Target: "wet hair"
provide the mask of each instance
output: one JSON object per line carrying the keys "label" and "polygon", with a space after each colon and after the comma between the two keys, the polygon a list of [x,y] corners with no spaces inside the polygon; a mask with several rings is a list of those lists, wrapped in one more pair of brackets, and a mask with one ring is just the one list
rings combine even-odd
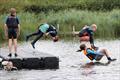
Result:
{"label": "wet hair", "polygon": [[48,30],[48,31],[52,37],[56,37],[57,36],[57,32],[56,28],[52,25],[51,24]]}
{"label": "wet hair", "polygon": [[86,48],[85,44],[81,44],[80,47],[80,49],[75,52],[82,52],[80,51],[85,50],[85,46]]}
{"label": "wet hair", "polygon": [[80,50],[85,50],[85,46],[86,48],[85,44],[81,44],[80,46]]}
{"label": "wet hair", "polygon": [[53,37],[57,36],[57,31],[51,31],[50,35]]}

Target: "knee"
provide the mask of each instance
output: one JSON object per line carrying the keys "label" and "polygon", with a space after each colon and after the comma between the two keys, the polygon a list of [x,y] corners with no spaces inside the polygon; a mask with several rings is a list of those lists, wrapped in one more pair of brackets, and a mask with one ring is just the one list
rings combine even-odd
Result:
{"label": "knee", "polygon": [[105,48],[102,50],[107,51],[107,49]]}
{"label": "knee", "polygon": [[103,53],[106,53],[107,49],[103,48],[99,50]]}

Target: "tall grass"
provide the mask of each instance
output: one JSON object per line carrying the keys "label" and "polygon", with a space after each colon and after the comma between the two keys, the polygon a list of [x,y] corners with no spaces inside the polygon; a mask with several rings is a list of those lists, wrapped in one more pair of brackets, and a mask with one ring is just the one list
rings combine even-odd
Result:
{"label": "tall grass", "polygon": [[55,21],[55,23],[59,23],[60,25],[61,31],[66,32],[70,31],[71,33],[72,27],[72,26],[76,26],[76,30],[80,30],[84,25],[92,25],[90,24],[94,23],[98,25],[98,29],[95,35],[99,38],[99,37],[103,38],[108,37],[119,37],[120,31],[120,21],[119,23],[120,19],[120,10],[114,10],[110,12],[99,12],[83,11],[72,10],[68,11],[65,11],[57,13],[52,14],[50,13],[46,18],[50,21],[54,23]]}
{"label": "tall grass", "polygon": [[[20,40],[26,39],[25,38],[25,36],[34,31],[35,31],[36,27],[38,26],[37,22],[39,21],[35,14],[29,13],[18,13],[17,15],[20,21],[21,28],[20,26],[21,30],[21,34],[19,38],[20,38]],[[7,15],[3,14],[5,15],[1,15],[0,18],[0,36],[2,36],[0,39],[0,40],[4,40],[5,39],[4,32],[4,27],[5,19]]]}
{"label": "tall grass", "polygon": [[[55,13],[56,12],[52,11],[47,14],[41,13],[42,14],[37,14],[37,15],[33,13],[23,12],[17,14],[20,19],[21,27],[21,31],[20,40],[24,40],[26,35],[30,33],[34,32],[41,23],[41,20],[46,19],[48,23],[51,23],[55,25],[55,27],[58,23],[60,27],[59,33],[61,37],[62,35],[64,38],[68,37],[72,36],[67,34],[67,33],[72,32],[72,27],[75,26],[76,31],[78,31],[85,25],[91,25],[93,23],[97,24],[98,28],[96,34],[95,32],[95,37],[98,38],[113,38],[117,37],[116,38],[120,37],[119,35],[120,33],[120,21],[119,23],[120,19],[120,10],[113,10],[110,12],[98,12],[86,11],[88,10],[84,11],[72,10],[74,9],[70,10],[66,10]],[[3,26],[4,24],[4,20],[7,14],[2,14],[4,15],[0,15],[0,37],[1,35],[0,39],[2,42],[5,38],[4,35],[4,31]]]}

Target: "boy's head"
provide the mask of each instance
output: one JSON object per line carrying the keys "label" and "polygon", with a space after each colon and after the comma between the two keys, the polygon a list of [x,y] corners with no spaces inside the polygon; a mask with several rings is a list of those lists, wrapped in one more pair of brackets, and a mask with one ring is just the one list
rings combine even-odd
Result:
{"label": "boy's head", "polygon": [[11,8],[10,11],[11,16],[16,16],[16,9],[15,8]]}
{"label": "boy's head", "polygon": [[85,50],[86,46],[85,44],[81,44],[80,46],[80,50]]}
{"label": "boy's head", "polygon": [[92,24],[91,26],[93,31],[95,32],[97,29],[97,25],[96,24]]}
{"label": "boy's head", "polygon": [[3,65],[5,70],[10,71],[13,67],[13,63],[10,61],[3,61],[2,64]]}
{"label": "boy's head", "polygon": [[59,40],[58,36],[54,36],[56,37],[52,37],[53,41],[56,42]]}
{"label": "boy's head", "polygon": [[56,28],[52,25],[50,25],[49,30],[50,30],[49,33],[51,36],[53,41],[56,42],[58,41],[59,37],[57,36],[57,32]]}
{"label": "boy's head", "polygon": [[52,40],[55,42],[59,41],[58,40],[57,32],[55,31],[54,31],[49,34],[52,36]]}

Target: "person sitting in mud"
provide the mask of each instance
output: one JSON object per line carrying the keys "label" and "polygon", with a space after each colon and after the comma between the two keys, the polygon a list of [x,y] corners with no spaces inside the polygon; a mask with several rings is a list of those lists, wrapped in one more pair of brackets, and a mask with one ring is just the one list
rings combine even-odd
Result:
{"label": "person sitting in mud", "polygon": [[5,57],[0,56],[0,67],[5,70],[10,71],[17,70],[17,67],[13,66],[13,65],[12,61],[8,61],[10,60],[3,58]]}
{"label": "person sitting in mud", "polygon": [[35,40],[32,42],[31,43],[32,46],[35,50],[35,44],[45,33],[46,37],[49,33],[50,34],[54,42],[57,42],[58,40],[57,32],[56,28],[52,25],[45,23],[43,24],[42,24],[38,27],[37,32],[31,34],[26,36],[26,40],[27,42],[29,38],[33,36],[37,36]]}
{"label": "person sitting in mud", "polygon": [[87,48],[85,44],[81,44],[83,45],[80,45],[80,50],[78,51],[83,51],[83,52],[91,61],[96,60],[96,61],[100,61],[104,55],[107,57],[108,61],[115,61],[117,59],[111,59],[111,56],[110,58],[109,53],[107,49],[103,48],[100,49],[100,48],[97,50],[95,50],[91,48]]}
{"label": "person sitting in mud", "polygon": [[94,42],[93,35],[97,28],[97,25],[95,24],[93,24],[90,26],[85,25],[81,31],[80,29],[79,35],[80,39],[80,43],[83,44],[88,44],[88,43],[92,45],[94,48]]}

